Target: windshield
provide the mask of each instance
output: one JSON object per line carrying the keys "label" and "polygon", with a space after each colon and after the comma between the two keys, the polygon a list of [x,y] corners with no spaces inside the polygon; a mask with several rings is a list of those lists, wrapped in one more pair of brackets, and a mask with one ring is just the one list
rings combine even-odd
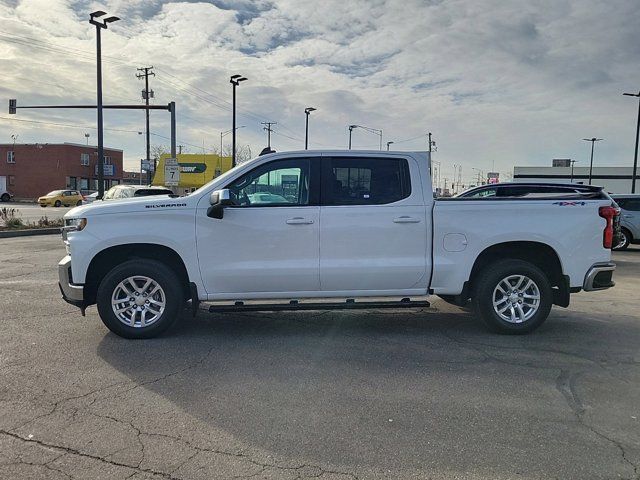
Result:
{"label": "windshield", "polygon": [[55,190],[57,191],[52,191],[47,194],[46,196],[57,196],[62,194],[63,192],[63,190]]}

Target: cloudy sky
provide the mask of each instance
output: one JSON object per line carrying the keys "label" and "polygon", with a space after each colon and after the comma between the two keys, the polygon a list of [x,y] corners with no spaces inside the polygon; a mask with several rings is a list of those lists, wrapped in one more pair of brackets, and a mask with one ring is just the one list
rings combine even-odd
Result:
{"label": "cloudy sky", "polygon": [[[304,147],[304,107],[316,107],[310,122],[310,148],[347,148],[349,123],[383,129],[385,141],[394,141],[398,150],[426,150],[426,132],[432,131],[444,175],[452,176],[454,165],[461,165],[467,182],[480,170],[512,171],[512,165],[550,165],[552,158],[571,158],[586,166],[590,145],[581,138],[596,136],[606,139],[596,146],[597,165],[628,165],[632,163],[637,103],[621,93],[640,90],[640,3],[636,0],[528,0],[524,1],[440,0],[289,0],[257,1],[239,0],[189,1],[117,0],[102,2],[51,0],[0,0],[0,94],[5,110],[0,115],[0,142],[10,142],[14,133],[20,142],[84,142],[86,132],[95,140],[95,114],[87,111],[25,110],[10,118],[5,107],[10,97],[22,104],[95,103],[95,29],[87,23],[88,13],[99,8],[122,18],[103,34],[105,103],[139,103],[143,82],[135,78],[137,67],[154,66],[156,75],[151,81],[156,103],[177,102],[179,142],[191,153],[219,148],[220,132],[231,127],[229,74],[241,73],[250,79],[239,87],[239,144],[249,144],[255,154],[267,143],[261,122],[276,121],[272,144],[278,151]],[[105,145],[124,149],[127,168],[135,168],[144,154],[144,113],[107,111],[105,117]],[[152,144],[168,145],[168,113],[151,112]],[[378,148],[379,137],[358,129],[353,135],[353,148]]]}

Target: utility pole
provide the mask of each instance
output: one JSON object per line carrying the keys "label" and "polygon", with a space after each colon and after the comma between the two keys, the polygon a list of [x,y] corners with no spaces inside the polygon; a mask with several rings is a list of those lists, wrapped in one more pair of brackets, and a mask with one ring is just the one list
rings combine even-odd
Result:
{"label": "utility pole", "polygon": [[351,150],[352,146],[352,133],[353,129],[357,128],[357,125],[349,125],[349,138],[348,149]]}
{"label": "utility pole", "polygon": [[[149,99],[154,97],[154,92],[149,90],[149,76],[155,76],[155,73],[152,72],[153,66],[149,67],[138,68],[137,70],[144,73],[136,74],[136,78],[140,79],[144,78],[145,82],[145,88],[142,92],[142,97],[145,101],[145,105],[149,106]],[[147,170],[147,184],[151,184],[151,173],[149,165],[150,163],[150,130],[149,126],[150,116],[150,112],[147,108],[145,112],[146,126],[146,159],[148,167]]]}
{"label": "utility pole", "polygon": [[576,160],[570,160],[571,168],[570,184],[571,183],[573,183],[574,171],[574,165],[576,162]]}
{"label": "utility pole", "polygon": [[393,141],[388,141],[386,142],[387,150],[388,152],[390,149],[390,145],[396,143]]}
{"label": "utility pole", "polygon": [[582,140],[586,141],[591,142],[591,157],[590,161],[589,178],[589,185],[593,184],[592,183],[592,176],[593,162],[594,146],[595,142],[603,140],[598,138],[592,137],[594,138],[586,139],[586,138]]}
{"label": "utility pole", "polygon": [[178,145],[178,154],[182,154],[182,151],[183,145]]}
{"label": "utility pole", "polygon": [[428,132],[428,150],[431,154],[432,152],[432,133],[430,132]]}
{"label": "utility pole", "polygon": [[263,130],[267,131],[268,139],[268,149],[271,150],[271,145],[270,140],[272,131],[274,130],[270,127],[273,125],[277,125],[277,122],[261,122],[262,125],[266,125],[263,128]]}
{"label": "utility pole", "polygon": [[640,90],[637,94],[625,93],[622,95],[637,97],[639,102],[638,105],[638,112],[636,132],[635,152],[634,157],[634,162],[632,174],[632,186],[631,193],[635,193],[635,189],[637,172],[638,150],[639,146],[640,128]]}

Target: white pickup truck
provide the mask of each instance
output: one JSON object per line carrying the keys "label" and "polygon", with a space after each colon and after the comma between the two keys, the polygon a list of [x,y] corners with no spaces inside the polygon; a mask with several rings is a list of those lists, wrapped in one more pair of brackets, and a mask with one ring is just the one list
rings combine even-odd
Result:
{"label": "white pickup truck", "polygon": [[611,252],[617,209],[609,196],[598,187],[580,187],[576,192],[515,198],[458,198],[433,200],[429,153],[422,152],[335,151],[304,151],[268,154],[242,164],[185,197],[157,196],[79,206],[66,214],[63,235],[68,254],[59,264],[60,287],[64,300],[83,309],[95,303],[106,327],[125,338],[148,338],[160,334],[178,319],[189,301],[194,312],[201,301],[213,302],[211,309],[247,310],[409,307],[428,305],[420,298],[432,293],[460,306],[470,302],[477,316],[493,331],[503,333],[528,333],[545,321],[553,304],[567,307],[571,292],[605,289],[613,286]]}

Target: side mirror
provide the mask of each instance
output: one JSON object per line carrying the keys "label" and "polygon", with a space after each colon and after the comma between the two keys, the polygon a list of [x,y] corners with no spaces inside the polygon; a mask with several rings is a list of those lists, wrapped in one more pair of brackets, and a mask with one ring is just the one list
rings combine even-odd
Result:
{"label": "side mirror", "polygon": [[225,206],[232,205],[233,203],[231,199],[230,192],[228,189],[223,189],[212,192],[210,198],[210,206],[207,212],[207,216],[211,218],[222,219],[223,217],[223,211]]}

